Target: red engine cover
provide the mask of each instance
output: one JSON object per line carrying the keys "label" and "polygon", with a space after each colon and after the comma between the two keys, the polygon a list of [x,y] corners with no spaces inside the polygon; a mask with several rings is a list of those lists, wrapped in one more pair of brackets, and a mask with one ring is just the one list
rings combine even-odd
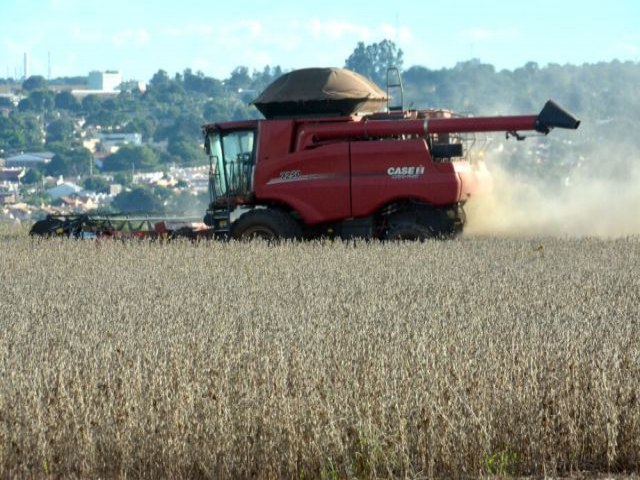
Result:
{"label": "red engine cover", "polygon": [[[316,224],[370,215],[385,205],[399,200],[413,199],[436,205],[448,205],[466,199],[477,186],[468,163],[463,161],[436,163],[432,161],[426,142],[422,137],[411,139],[343,140],[335,141],[302,150],[285,153],[288,149],[295,149],[295,132],[302,122],[278,122],[262,121],[260,129],[260,149],[254,177],[254,189],[257,202],[281,202],[296,210],[307,224]],[[278,146],[272,143],[276,138]]]}

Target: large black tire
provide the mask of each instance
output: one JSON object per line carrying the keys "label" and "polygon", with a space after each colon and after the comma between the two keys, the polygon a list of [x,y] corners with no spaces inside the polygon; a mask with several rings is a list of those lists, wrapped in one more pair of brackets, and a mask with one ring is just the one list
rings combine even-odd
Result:
{"label": "large black tire", "polygon": [[415,223],[406,223],[402,224],[397,224],[391,225],[386,233],[385,238],[386,240],[397,241],[423,241],[427,239],[435,237],[428,229]]}
{"label": "large black tire", "polygon": [[302,229],[298,222],[289,214],[283,210],[268,208],[264,209],[260,208],[251,210],[243,214],[239,219],[234,222],[231,231],[232,238],[239,240],[261,239],[270,240],[276,240],[299,239],[302,237]]}
{"label": "large black tire", "polygon": [[29,234],[33,236],[51,236],[58,235],[57,230],[63,226],[62,222],[58,220],[49,218],[47,218],[40,220],[36,221],[31,228]]}
{"label": "large black tire", "polygon": [[389,216],[389,226],[384,237],[387,240],[399,240],[422,241],[429,239],[436,238],[443,239],[448,238],[452,238],[461,232],[462,228],[462,222],[456,218],[455,212],[443,209],[417,205],[397,212]]}

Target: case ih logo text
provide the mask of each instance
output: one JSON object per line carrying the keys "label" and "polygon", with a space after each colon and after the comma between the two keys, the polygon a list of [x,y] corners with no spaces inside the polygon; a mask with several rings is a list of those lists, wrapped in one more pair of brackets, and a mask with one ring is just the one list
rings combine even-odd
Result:
{"label": "case ih logo text", "polygon": [[390,177],[395,178],[416,178],[424,174],[425,167],[421,165],[417,166],[390,167],[387,169],[387,173]]}

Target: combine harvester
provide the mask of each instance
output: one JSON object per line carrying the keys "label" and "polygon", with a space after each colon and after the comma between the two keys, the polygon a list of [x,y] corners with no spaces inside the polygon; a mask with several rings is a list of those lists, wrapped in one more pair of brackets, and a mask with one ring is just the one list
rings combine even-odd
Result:
{"label": "combine harvester", "polygon": [[[482,191],[490,180],[482,164],[470,159],[468,134],[483,132],[502,132],[519,140],[524,138],[520,132],[531,131],[546,135],[554,128],[577,129],[580,121],[552,101],[546,103],[539,114],[484,117],[461,117],[448,110],[404,110],[402,103],[402,85],[398,71],[391,68],[386,93],[365,78],[348,70],[332,68],[310,68],[291,72],[275,80],[254,102],[266,119],[207,124],[203,127],[205,148],[210,160],[210,205],[201,224],[158,218],[132,218],[120,216],[64,215],[50,216],[34,225],[31,234],[75,236],[165,238],[179,237],[295,239],[320,237],[394,239],[419,239],[454,236],[462,231],[465,223],[464,204],[472,196]],[[391,104],[393,98],[400,99],[397,105]]]}

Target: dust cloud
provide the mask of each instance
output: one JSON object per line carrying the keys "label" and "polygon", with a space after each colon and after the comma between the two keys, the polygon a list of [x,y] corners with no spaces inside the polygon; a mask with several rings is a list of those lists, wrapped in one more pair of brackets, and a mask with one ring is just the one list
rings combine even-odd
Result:
{"label": "dust cloud", "polygon": [[[492,184],[491,191],[475,196],[466,203],[467,222],[464,235],[471,236],[505,236],[510,237],[535,236],[590,237],[615,238],[640,235],[640,159],[633,160],[627,157],[623,167],[629,170],[623,175],[608,175],[605,170],[599,173],[597,168],[572,175],[566,185],[549,186],[538,179],[529,178],[511,173],[501,166],[499,162],[486,158],[487,169],[491,172]],[[589,159],[592,166],[611,159],[610,152],[601,157]]]}

